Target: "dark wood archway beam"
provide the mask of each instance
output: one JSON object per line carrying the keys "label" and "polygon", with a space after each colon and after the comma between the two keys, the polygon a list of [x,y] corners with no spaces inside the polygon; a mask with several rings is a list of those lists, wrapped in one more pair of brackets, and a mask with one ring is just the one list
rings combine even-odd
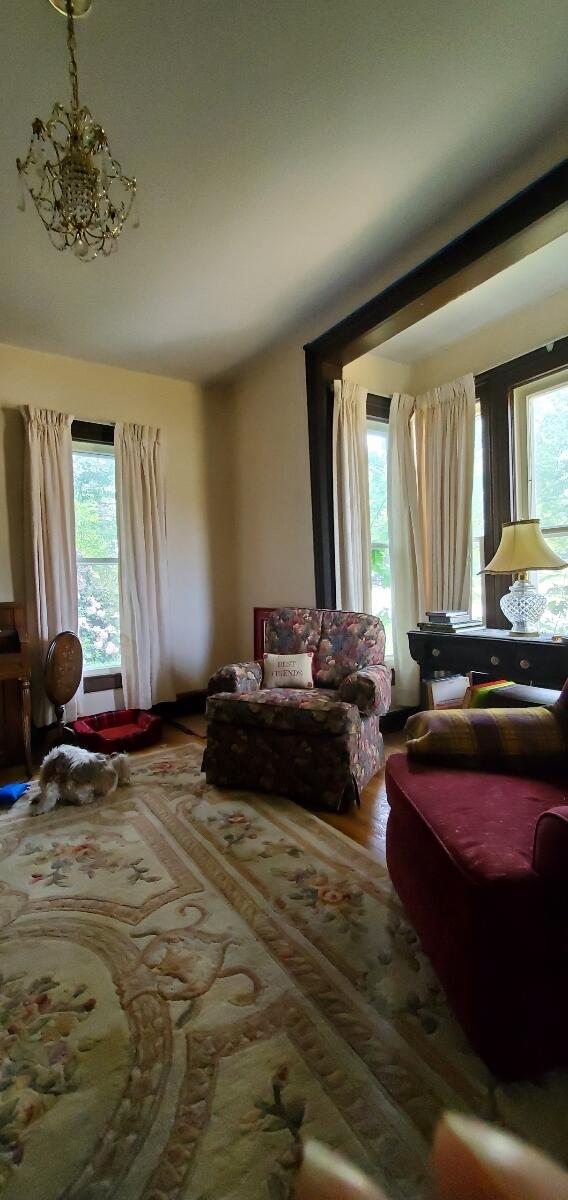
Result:
{"label": "dark wood archway beam", "polygon": [[568,231],[568,158],[442,249],[320,336],[305,346],[316,595],[318,606],[334,607],[336,603],[332,460],[333,378],[340,378],[344,366],[460,295]]}
{"label": "dark wood archway beam", "polygon": [[568,159],[552,170],[348,316],[305,347],[322,359],[328,358],[346,365],[427,315],[568,231]]}

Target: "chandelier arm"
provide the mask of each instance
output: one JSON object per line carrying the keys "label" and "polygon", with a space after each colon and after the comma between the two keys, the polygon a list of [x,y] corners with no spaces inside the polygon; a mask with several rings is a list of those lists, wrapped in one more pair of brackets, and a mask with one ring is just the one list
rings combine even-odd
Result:
{"label": "chandelier arm", "polygon": [[76,113],[79,109],[79,99],[78,70],[76,56],[76,42],[74,26],[74,19],[73,0],[66,0],[67,6],[67,42],[69,57],[69,71],[72,89],[73,108]]}

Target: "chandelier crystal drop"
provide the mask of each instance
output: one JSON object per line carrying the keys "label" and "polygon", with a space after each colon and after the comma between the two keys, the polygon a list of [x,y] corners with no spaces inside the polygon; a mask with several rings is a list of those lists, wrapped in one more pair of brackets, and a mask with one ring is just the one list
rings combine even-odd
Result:
{"label": "chandelier crystal drop", "polygon": [[[105,132],[93,119],[88,108],[80,106],[79,94],[73,0],[65,0],[67,20],[67,40],[72,98],[70,109],[57,102],[45,124],[39,117],[33,122],[31,143],[25,160],[16,159],[21,182],[25,184],[53,244],[60,252],[70,248],[81,261],[90,261],[101,253],[106,256],[116,251],[118,238],[133,209],[136,192],[136,179],[125,175],[119,162],[112,157]],[[25,195],[22,185],[21,209],[25,209]],[[138,221],[134,215],[133,226],[138,227]]]}

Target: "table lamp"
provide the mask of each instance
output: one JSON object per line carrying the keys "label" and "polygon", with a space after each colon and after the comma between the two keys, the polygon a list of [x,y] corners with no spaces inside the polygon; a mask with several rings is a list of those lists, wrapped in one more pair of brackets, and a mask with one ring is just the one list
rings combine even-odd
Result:
{"label": "table lamp", "polygon": [[511,636],[538,636],[538,629],[534,629],[546,607],[546,599],[529,580],[528,572],[532,570],[549,569],[558,570],[568,566],[566,562],[553,552],[542,536],[539,519],[503,523],[500,544],[492,560],[480,573],[495,574],[511,574],[515,576],[508,593],[501,598],[500,605],[505,616],[512,623]]}

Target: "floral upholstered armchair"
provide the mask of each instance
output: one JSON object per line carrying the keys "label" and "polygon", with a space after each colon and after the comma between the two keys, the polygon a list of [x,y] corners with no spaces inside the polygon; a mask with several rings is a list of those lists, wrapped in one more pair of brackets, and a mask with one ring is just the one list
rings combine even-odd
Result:
{"label": "floral upholstered armchair", "polygon": [[314,689],[263,688],[263,663],[255,662],[234,664],[221,668],[209,680],[207,708],[208,740],[203,762],[207,781],[220,786],[241,787],[283,794],[337,810],[359,799],[360,791],[385,761],[379,719],[390,707],[391,671],[384,663],[385,634],[381,619],[365,614],[322,609],[287,609],[273,611],[267,621],[265,650],[280,654],[313,653]]}

